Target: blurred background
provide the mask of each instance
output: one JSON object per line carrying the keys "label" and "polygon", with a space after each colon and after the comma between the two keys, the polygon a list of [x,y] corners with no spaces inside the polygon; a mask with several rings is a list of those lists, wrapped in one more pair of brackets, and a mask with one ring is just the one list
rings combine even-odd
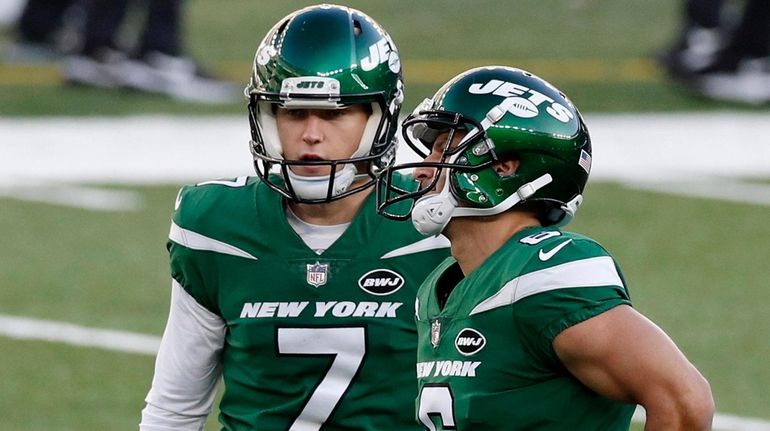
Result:
{"label": "blurred background", "polygon": [[[178,48],[169,64],[184,64],[203,85],[221,85],[223,97],[205,101],[183,92],[139,91],[120,85],[92,86],[74,71],[114,64],[136,67],[159,64],[150,55],[112,64],[100,51],[82,51],[82,16],[71,10],[50,45],[22,43],[16,23],[24,1],[3,0],[0,14],[0,367],[0,428],[12,430],[69,430],[136,429],[152,375],[154,350],[165,323],[170,287],[165,245],[174,196],[182,183],[251,174],[245,99],[238,94],[248,79],[255,49],[268,29],[288,12],[314,2],[286,0],[189,0],[182,3]],[[770,329],[770,224],[766,223],[770,201],[770,103],[716,100],[667,69],[665,56],[683,38],[683,1],[536,0],[496,1],[424,0],[352,1],[344,3],[368,13],[389,31],[399,48],[406,84],[405,113],[458,72],[481,64],[501,64],[524,68],[546,79],[568,94],[584,115],[593,135],[595,168],[579,215],[569,228],[592,236],[612,251],[623,268],[636,307],[666,330],[712,384],[719,413],[714,429],[770,430],[770,344],[766,335]],[[115,51],[131,56],[147,17],[146,7],[131,5],[115,34]],[[756,95],[770,90],[770,79],[757,87]],[[217,429],[214,414],[206,429]]]}

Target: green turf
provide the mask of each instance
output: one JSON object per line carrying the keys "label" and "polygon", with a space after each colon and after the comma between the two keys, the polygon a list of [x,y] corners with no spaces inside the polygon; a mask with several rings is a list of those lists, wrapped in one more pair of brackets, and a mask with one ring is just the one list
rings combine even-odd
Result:
{"label": "green turf", "polygon": [[0,338],[0,350],[3,354],[0,376],[3,383],[0,393],[0,411],[2,415],[2,428],[6,430],[30,431],[121,430],[137,429],[144,396],[147,390],[147,382],[152,374],[153,361],[151,357],[80,348],[52,343],[32,341],[22,341]]}
{"label": "green turf", "polygon": [[[589,234],[610,249],[623,268],[636,307],[666,330],[711,382],[720,412],[769,419],[766,409],[769,402],[770,372],[766,363],[770,348],[763,335],[770,324],[770,316],[764,310],[770,298],[767,282],[770,276],[766,261],[770,253],[770,225],[762,223],[767,207],[688,198],[631,190],[612,183],[590,184],[586,202],[570,229]],[[0,272],[4,283],[0,293],[0,313],[60,320],[87,325],[160,335],[166,317],[169,287],[164,245],[176,187],[136,187],[145,204],[137,212],[105,213],[0,198],[0,234],[5,246],[0,249]],[[2,411],[25,399],[24,409],[17,409],[3,421],[14,429],[44,429],[52,423],[37,413],[44,410],[62,426],[47,429],[77,429],[77,418],[89,416],[87,429],[97,429],[110,419],[114,425],[102,429],[127,429],[133,426],[151,377],[152,357],[64,347],[54,343],[22,343],[0,338],[2,379],[6,388],[25,388],[2,391]],[[55,403],[57,395],[49,392],[44,382],[50,380],[59,388],[67,381],[66,402]],[[91,412],[90,399],[103,411]]]}
{"label": "green turf", "polygon": [[175,190],[171,188],[152,188],[142,191],[145,207],[139,211],[104,213],[50,205],[25,203],[14,200],[1,200],[0,233],[5,246],[0,248],[0,270],[4,287],[0,291],[0,312],[68,321],[75,323],[160,334],[166,311],[170,282],[166,263],[165,242]]}

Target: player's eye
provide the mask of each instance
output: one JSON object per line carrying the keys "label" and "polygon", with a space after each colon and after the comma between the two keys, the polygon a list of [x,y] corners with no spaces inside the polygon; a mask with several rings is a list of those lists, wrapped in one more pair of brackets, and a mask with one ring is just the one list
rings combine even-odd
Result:
{"label": "player's eye", "polygon": [[320,110],[318,116],[326,120],[334,120],[345,116],[350,114],[351,110],[348,108],[340,109]]}
{"label": "player's eye", "polygon": [[286,118],[288,119],[297,120],[306,118],[309,115],[309,111],[306,109],[291,109],[279,108],[277,112],[277,116]]}

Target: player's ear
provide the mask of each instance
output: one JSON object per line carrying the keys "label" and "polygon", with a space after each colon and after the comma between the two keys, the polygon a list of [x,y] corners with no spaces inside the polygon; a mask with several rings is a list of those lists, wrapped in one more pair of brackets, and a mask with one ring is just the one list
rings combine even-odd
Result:
{"label": "player's ear", "polygon": [[518,160],[512,159],[502,160],[495,163],[494,168],[497,174],[501,176],[512,176],[517,170],[520,163]]}

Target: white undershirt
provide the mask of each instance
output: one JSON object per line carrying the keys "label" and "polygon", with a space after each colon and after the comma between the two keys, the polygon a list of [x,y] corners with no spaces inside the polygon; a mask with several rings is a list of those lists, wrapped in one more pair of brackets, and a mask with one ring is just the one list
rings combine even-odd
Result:
{"label": "white undershirt", "polygon": [[336,225],[318,225],[309,223],[297,217],[291,209],[287,206],[285,211],[288,223],[308,247],[320,255],[334,243],[344,232],[350,224],[350,222]]}
{"label": "white undershirt", "polygon": [[167,323],[156,359],[155,368],[151,389],[145,399],[146,407],[142,409],[140,431],[199,431],[203,429],[207,416],[211,411],[216,396],[221,373],[220,353],[224,345],[226,330],[224,321],[218,316],[202,306],[174,280],[172,280],[171,304]]}

